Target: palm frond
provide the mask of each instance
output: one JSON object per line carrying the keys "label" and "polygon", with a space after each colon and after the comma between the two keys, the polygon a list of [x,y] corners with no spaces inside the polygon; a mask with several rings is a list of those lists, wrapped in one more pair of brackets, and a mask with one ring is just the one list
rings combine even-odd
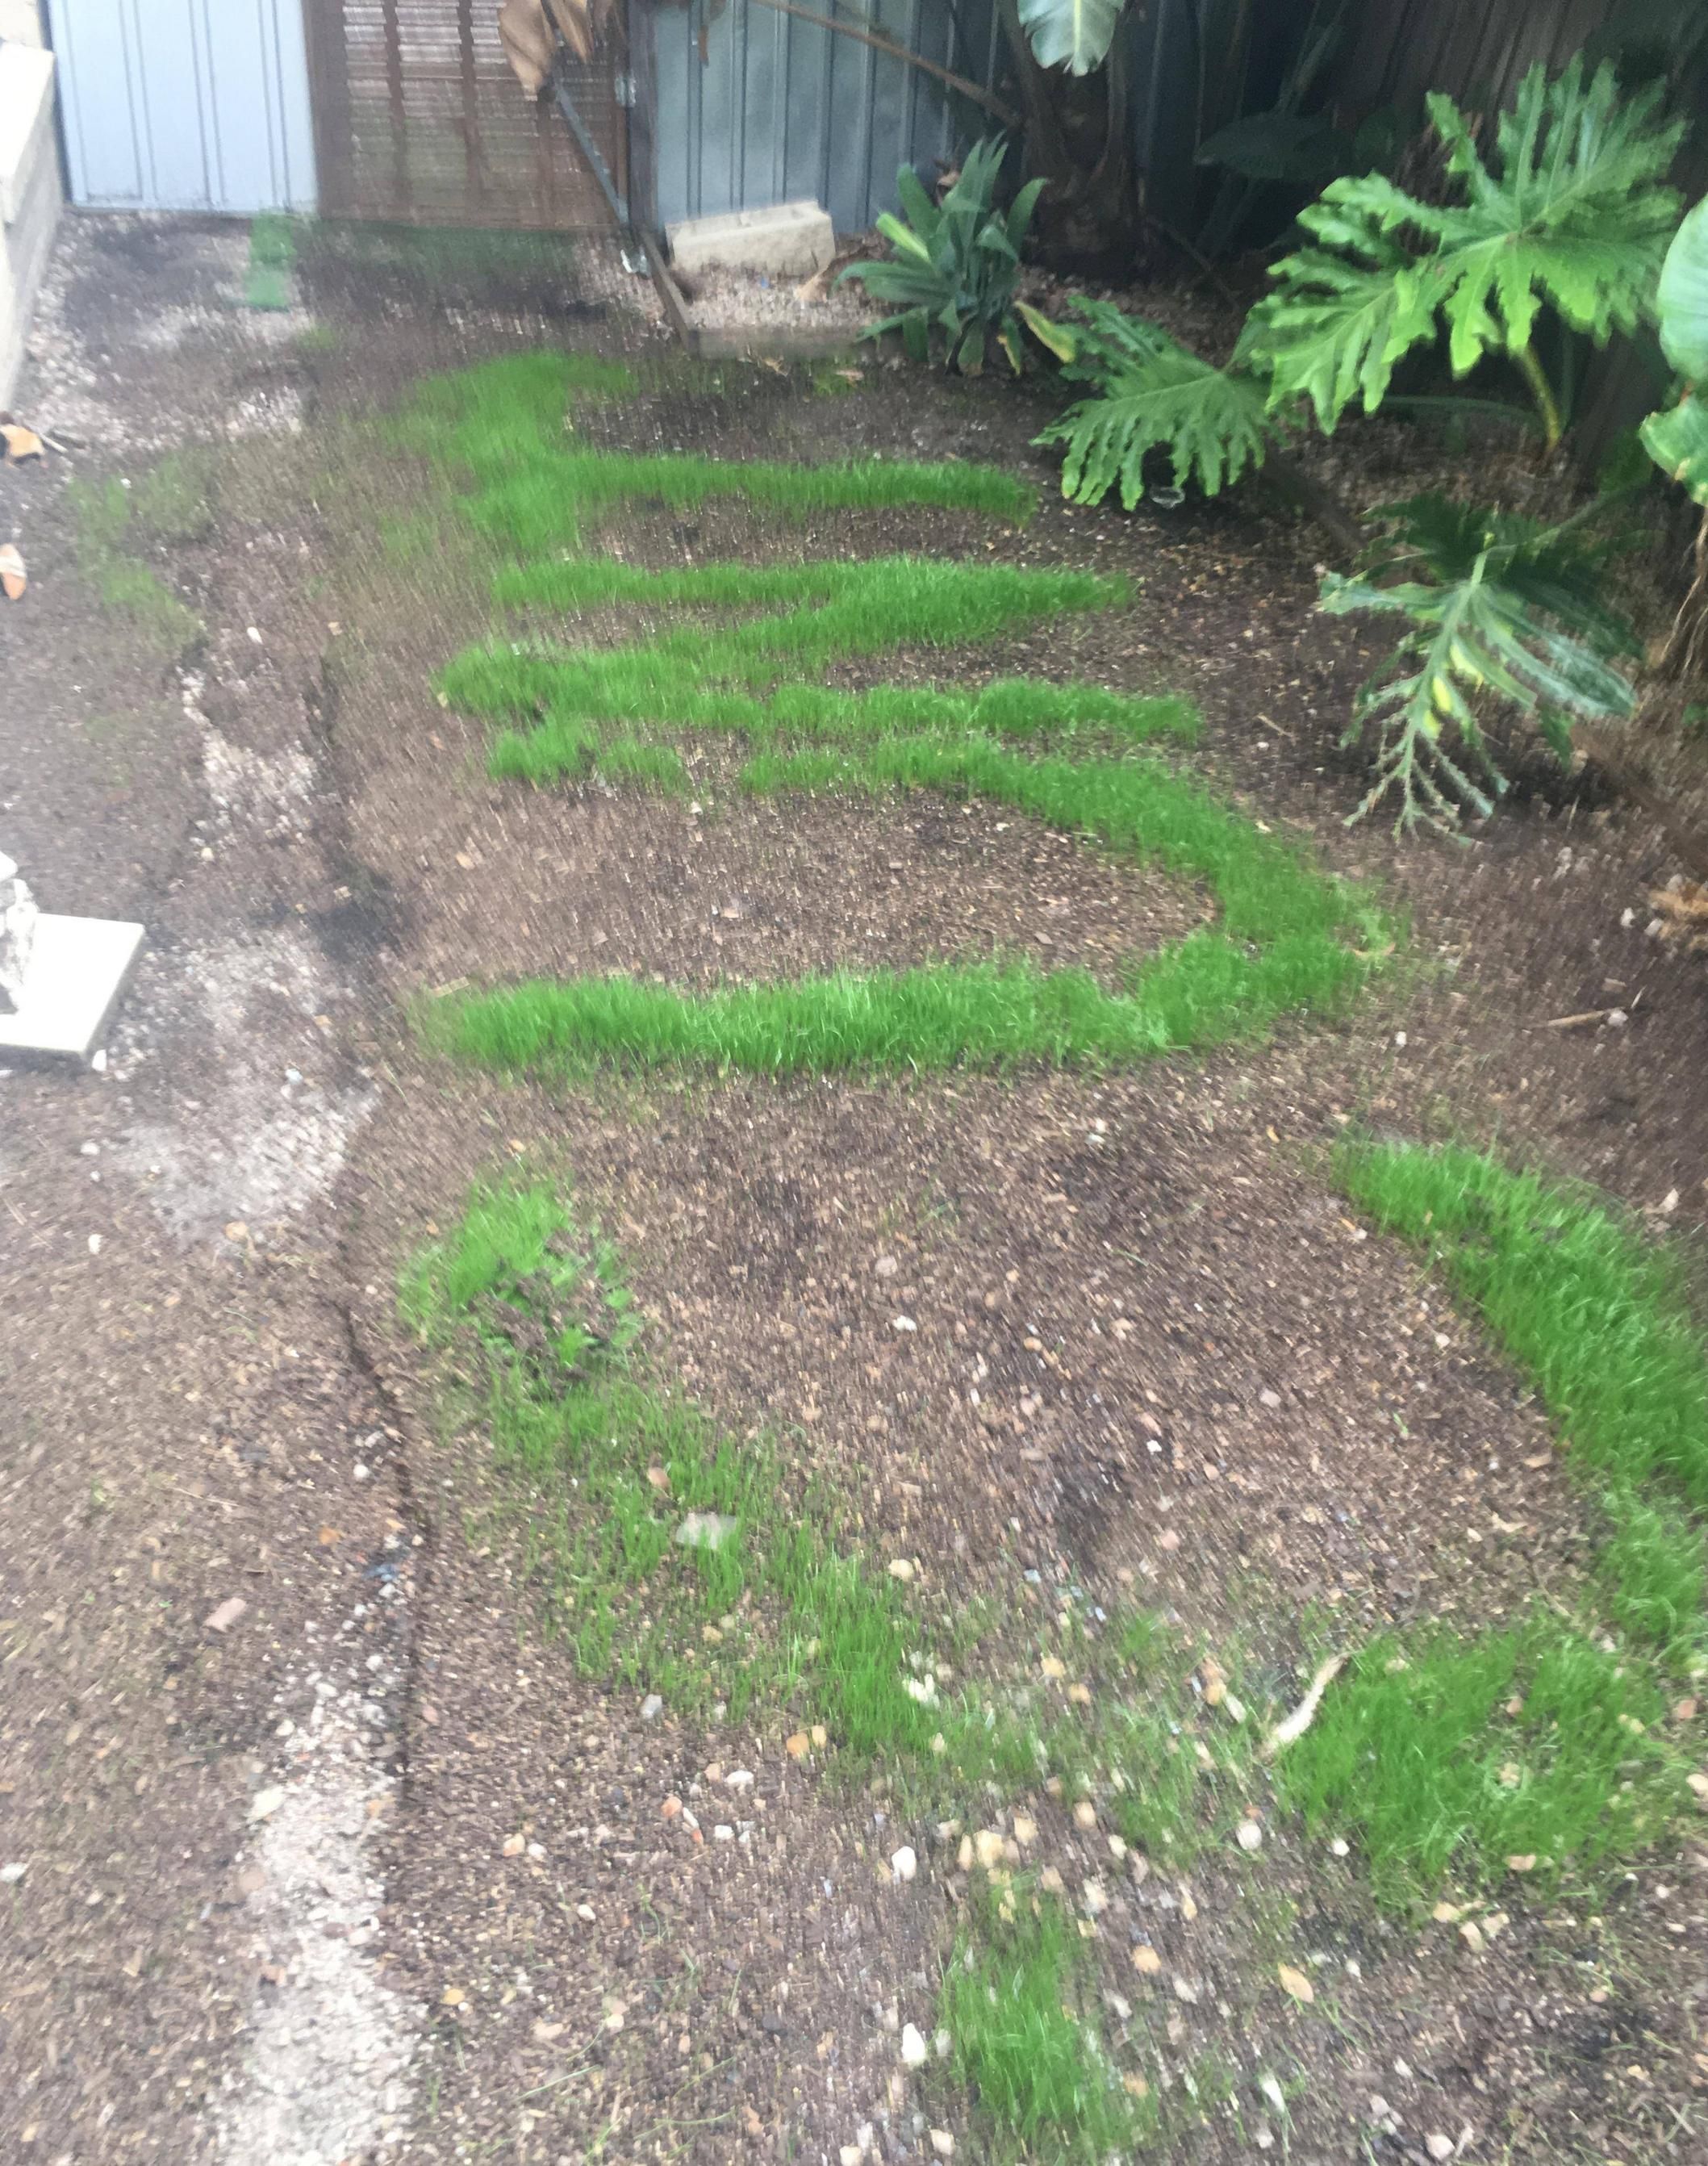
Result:
{"label": "palm frond", "polygon": [[1400,615],[1408,626],[1392,653],[1361,690],[1344,742],[1374,738],[1375,779],[1351,819],[1361,819],[1390,794],[1397,801],[1397,829],[1421,823],[1452,833],[1466,809],[1485,816],[1508,785],[1484,732],[1482,710],[1494,701],[1524,717],[1563,761],[1569,757],[1573,723],[1628,718],[1635,702],[1632,684],[1613,658],[1636,651],[1629,626],[1600,600],[1595,575],[1610,544],[1569,523],[1561,527],[1424,495],[1381,510],[1381,530],[1355,575],[1326,574],[1317,606],[1329,615]]}

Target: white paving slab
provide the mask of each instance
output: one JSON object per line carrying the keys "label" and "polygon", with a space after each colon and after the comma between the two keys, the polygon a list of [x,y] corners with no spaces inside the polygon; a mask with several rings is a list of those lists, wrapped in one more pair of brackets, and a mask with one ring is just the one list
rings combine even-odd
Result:
{"label": "white paving slab", "polygon": [[0,1055],[8,1052],[39,1054],[86,1061],[96,1049],[140,948],[145,932],[141,924],[43,913],[37,919],[27,972],[16,1012],[0,1015]]}

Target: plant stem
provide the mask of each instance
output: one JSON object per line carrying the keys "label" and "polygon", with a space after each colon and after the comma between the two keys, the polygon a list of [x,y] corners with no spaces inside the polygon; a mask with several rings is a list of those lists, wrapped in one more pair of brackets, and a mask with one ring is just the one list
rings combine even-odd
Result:
{"label": "plant stem", "polygon": [[1563,429],[1558,401],[1532,346],[1527,342],[1523,346],[1511,350],[1514,359],[1531,392],[1543,425],[1546,452],[1551,454],[1558,448]]}

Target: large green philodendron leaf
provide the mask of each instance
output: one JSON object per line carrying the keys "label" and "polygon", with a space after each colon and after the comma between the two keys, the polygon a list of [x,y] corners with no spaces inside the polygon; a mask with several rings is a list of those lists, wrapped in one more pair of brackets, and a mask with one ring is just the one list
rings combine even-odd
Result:
{"label": "large green philodendron leaf", "polygon": [[[1276,265],[1277,291],[1254,312],[1254,341],[1270,362],[1278,399],[1307,392],[1327,428],[1356,395],[1368,411],[1385,394],[1394,363],[1444,320],[1454,372],[1463,374],[1487,353],[1525,351],[1542,306],[1598,341],[1633,329],[1647,309],[1679,201],[1664,181],[1682,127],[1658,118],[1659,85],[1626,92],[1608,64],[1587,82],[1577,60],[1553,82],[1533,67],[1498,126],[1494,158],[1485,162],[1469,119],[1443,95],[1428,101],[1460,201],[1426,202],[1376,173],[1336,181],[1299,219],[1314,244]],[[1384,324],[1377,269],[1392,279],[1394,298]]]}
{"label": "large green philodendron leaf", "polygon": [[1145,456],[1157,446],[1168,451],[1176,489],[1194,479],[1210,495],[1263,462],[1276,431],[1263,383],[1237,368],[1219,369],[1173,340],[1157,327],[1104,303],[1075,296],[1073,304],[1085,325],[1069,328],[1073,355],[1066,373],[1098,389],[1046,428],[1036,441],[1065,446],[1062,494],[1080,504],[1096,505],[1117,486],[1124,508],[1133,510],[1143,493]]}
{"label": "large green philodendron leaf", "polygon": [[1110,50],[1125,0],[1019,0],[1019,18],[1037,61],[1045,67],[1064,66],[1072,75],[1084,76],[1103,62]]}
{"label": "large green philodendron leaf", "polygon": [[1651,415],[1641,424],[1640,435],[1645,449],[1668,478],[1683,486],[1695,502],[1708,508],[1708,407],[1700,398],[1687,394],[1671,409]]}
{"label": "large green philodendron leaf", "polygon": [[1705,198],[1683,220],[1669,247],[1662,269],[1657,298],[1659,337],[1666,358],[1690,383],[1708,383],[1708,198]]}

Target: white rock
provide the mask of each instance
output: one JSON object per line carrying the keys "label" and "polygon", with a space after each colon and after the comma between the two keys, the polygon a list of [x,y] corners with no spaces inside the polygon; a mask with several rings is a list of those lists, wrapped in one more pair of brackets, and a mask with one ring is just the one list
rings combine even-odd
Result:
{"label": "white rock", "polygon": [[0,1868],[0,1884],[13,1885],[22,1880],[27,1872],[27,1865],[24,1862],[10,1862]]}
{"label": "white rock", "polygon": [[895,1850],[891,1861],[892,1870],[897,1881],[910,1882],[915,1878],[917,1868],[916,1855],[912,1846],[904,1846]]}
{"label": "white rock", "polygon": [[755,1780],[753,1772],[742,1768],[737,1768],[729,1772],[724,1778],[726,1786],[737,1791],[744,1791],[751,1788]]}
{"label": "white rock", "polygon": [[906,1558],[898,1558],[890,1561],[888,1566],[888,1575],[899,1581],[907,1582],[914,1578],[915,1570],[913,1563]]}
{"label": "white rock", "polygon": [[1261,1825],[1255,1820],[1245,1819],[1239,1823],[1236,1831],[1236,1839],[1242,1850],[1254,1852],[1261,1847],[1263,1837]]}
{"label": "white rock", "polygon": [[713,1831],[714,1841],[729,1842],[735,1841],[735,1829],[728,1824],[715,1824]]}
{"label": "white rock", "polygon": [[951,2158],[955,2155],[956,2143],[954,2136],[950,2132],[933,2128],[929,2134],[933,2156],[943,2158]]}
{"label": "white rock", "polygon": [[929,2048],[924,2037],[915,2025],[909,2023],[902,2030],[900,2042],[901,2058],[906,2068],[915,2068],[923,2066],[929,2058]]}
{"label": "white rock", "polygon": [[734,1518],[716,1513],[695,1511],[688,1513],[676,1529],[673,1539],[676,1545],[688,1548],[702,1548],[716,1551],[739,1529],[739,1522]]}
{"label": "white rock", "polygon": [[248,1819],[252,1823],[268,1819],[284,1801],[286,1793],[282,1786],[270,1786],[259,1791],[252,1800],[249,1809]]}
{"label": "white rock", "polygon": [[1425,2147],[1431,2158],[1439,2163],[1452,2158],[1456,2148],[1452,2137],[1437,2131],[1427,2135],[1425,2139]]}
{"label": "white rock", "polygon": [[645,1721],[651,1721],[656,1719],[662,1710],[663,1702],[660,1695],[653,1693],[646,1696],[640,1707],[640,1717]]}

